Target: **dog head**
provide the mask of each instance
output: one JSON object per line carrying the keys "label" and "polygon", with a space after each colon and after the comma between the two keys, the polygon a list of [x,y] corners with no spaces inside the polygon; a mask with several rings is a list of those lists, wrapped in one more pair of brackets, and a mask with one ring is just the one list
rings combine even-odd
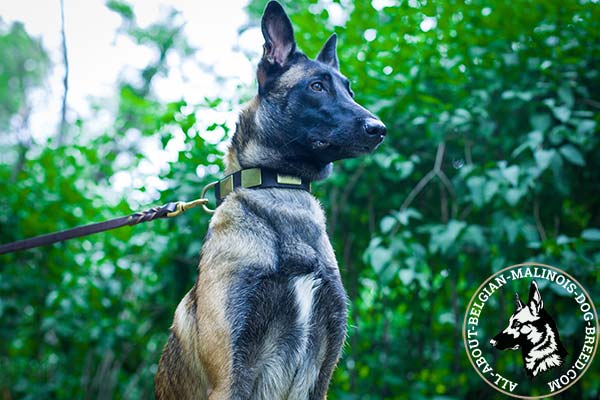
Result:
{"label": "dog head", "polygon": [[312,179],[321,179],[328,175],[333,161],[354,157],[371,152],[381,143],[386,133],[386,127],[379,119],[355,101],[347,78],[340,73],[336,49],[336,35],[331,35],[314,61],[297,49],[291,22],[279,3],[271,1],[265,9],[261,24],[264,40],[263,55],[258,67],[258,95],[240,119],[242,135],[235,134],[233,143],[241,168],[266,167]]}
{"label": "dog head", "polygon": [[490,340],[490,344],[499,350],[512,349],[518,349],[524,347],[532,347],[530,345],[539,341],[544,331],[544,322],[541,317],[543,310],[543,301],[536,282],[533,280],[530,286],[529,298],[526,306],[520,299],[519,295],[515,292],[516,306],[515,312],[510,316],[507,327]]}

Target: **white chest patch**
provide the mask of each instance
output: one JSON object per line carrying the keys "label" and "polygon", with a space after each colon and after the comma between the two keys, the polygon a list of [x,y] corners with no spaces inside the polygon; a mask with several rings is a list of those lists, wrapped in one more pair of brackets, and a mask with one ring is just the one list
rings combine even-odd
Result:
{"label": "white chest patch", "polygon": [[294,288],[296,301],[298,308],[298,316],[297,321],[300,326],[308,327],[311,317],[314,295],[315,290],[319,287],[321,280],[319,279],[315,279],[313,274],[309,274],[294,279]]}

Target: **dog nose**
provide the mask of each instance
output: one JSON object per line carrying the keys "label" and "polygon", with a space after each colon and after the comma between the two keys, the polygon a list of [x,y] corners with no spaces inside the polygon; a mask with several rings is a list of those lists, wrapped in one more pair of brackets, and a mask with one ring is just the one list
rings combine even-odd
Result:
{"label": "dog nose", "polygon": [[374,135],[385,136],[387,132],[386,126],[379,120],[374,118],[369,118],[365,121],[364,128],[366,133],[370,135]]}
{"label": "dog nose", "polygon": [[489,343],[493,346],[495,347],[497,343],[497,341],[493,339],[491,339]]}

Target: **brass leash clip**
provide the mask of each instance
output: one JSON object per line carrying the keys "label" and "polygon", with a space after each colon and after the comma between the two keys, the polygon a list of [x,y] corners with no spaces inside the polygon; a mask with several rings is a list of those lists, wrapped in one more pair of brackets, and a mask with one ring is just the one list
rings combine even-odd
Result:
{"label": "brass leash clip", "polygon": [[206,206],[209,200],[205,196],[208,190],[215,186],[219,181],[215,181],[205,186],[202,190],[200,198],[192,201],[186,202],[179,201],[175,203],[175,210],[166,214],[167,218],[175,217],[181,214],[187,210],[201,205],[205,212],[211,214],[215,212],[215,210],[211,209]]}

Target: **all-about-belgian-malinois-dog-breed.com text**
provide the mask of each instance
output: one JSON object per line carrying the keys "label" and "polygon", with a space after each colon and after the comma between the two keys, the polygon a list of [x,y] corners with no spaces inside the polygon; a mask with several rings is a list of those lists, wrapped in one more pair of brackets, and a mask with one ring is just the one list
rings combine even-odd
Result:
{"label": "all-about-belgian-malinois-dog-breed.com text", "polygon": [[220,204],[213,215],[202,250],[197,281],[177,307],[169,339],[163,351],[155,379],[155,394],[158,399],[266,399],[325,399],[333,369],[338,361],[346,333],[346,298],[335,257],[325,229],[325,217],[319,203],[310,193],[310,182],[328,177],[334,160],[354,157],[371,152],[382,142],[386,133],[385,125],[371,113],[354,101],[348,79],[339,72],[335,34],[328,39],[314,61],[297,49],[291,22],[279,3],[272,1],[266,6],[261,23],[265,50],[258,66],[258,95],[243,109],[227,155],[227,176],[214,188]]}

